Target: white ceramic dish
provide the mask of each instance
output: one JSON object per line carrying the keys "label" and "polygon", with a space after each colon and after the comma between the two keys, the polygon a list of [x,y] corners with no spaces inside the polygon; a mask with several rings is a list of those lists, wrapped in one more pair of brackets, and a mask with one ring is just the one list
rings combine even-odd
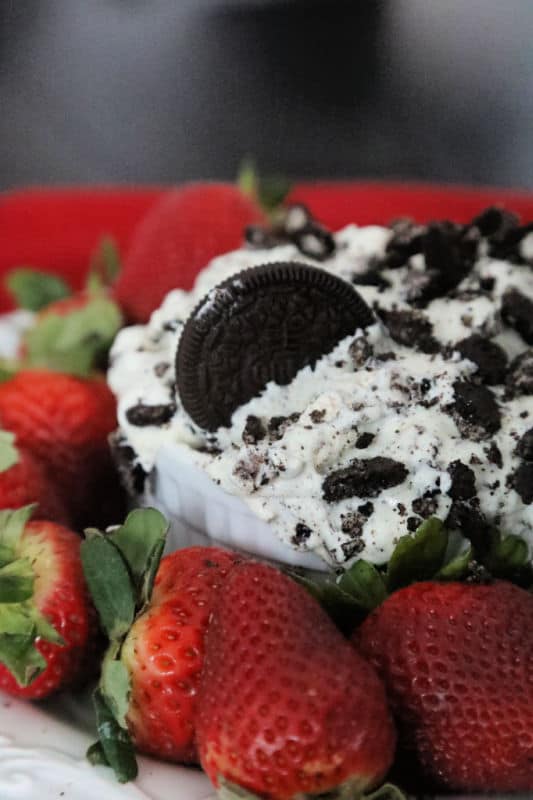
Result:
{"label": "white ceramic dish", "polygon": [[241,550],[271,561],[275,561],[315,571],[323,571],[327,569],[324,561],[315,553],[295,550],[283,543],[269,524],[256,516],[241,499],[222,490],[203,472],[192,464],[184,446],[172,444],[160,448],[143,502],[159,509],[171,523],[166,549],[170,551],[195,544],[218,543],[237,550]]}
{"label": "white ceramic dish", "polygon": [[216,800],[213,788],[208,780],[199,770],[170,765],[146,758],[139,757],[139,776],[134,783],[120,786],[109,769],[92,767],[85,759],[86,749],[95,739],[90,720],[90,705],[86,698],[80,699],[66,695],[59,700],[39,705],[13,700],[0,692],[0,800],[94,800],[98,798],[105,800]]}

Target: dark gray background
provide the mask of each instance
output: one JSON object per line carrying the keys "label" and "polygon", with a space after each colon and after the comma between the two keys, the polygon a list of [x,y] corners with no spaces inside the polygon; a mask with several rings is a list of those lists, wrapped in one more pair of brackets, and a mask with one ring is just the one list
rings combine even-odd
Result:
{"label": "dark gray background", "polygon": [[533,187],[533,0],[378,0],[374,2],[219,0],[0,0],[0,189],[23,183],[127,181],[158,182],[197,178],[232,178],[244,153],[254,154],[263,173],[280,172],[295,177],[397,177]]}

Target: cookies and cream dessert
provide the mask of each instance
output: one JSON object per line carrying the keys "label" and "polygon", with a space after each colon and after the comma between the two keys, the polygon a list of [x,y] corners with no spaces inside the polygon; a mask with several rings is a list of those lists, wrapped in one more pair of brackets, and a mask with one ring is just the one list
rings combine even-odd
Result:
{"label": "cookies and cream dessert", "polygon": [[466,227],[444,222],[421,227],[402,220],[388,228],[350,226],[333,235],[312,220],[304,208],[294,207],[274,230],[250,229],[242,249],[216,258],[201,272],[192,291],[173,290],[146,326],[127,327],[118,336],[112,351],[109,382],[118,399],[120,427],[116,439],[117,453],[127,462],[130,487],[140,495],[154,474],[162,448],[175,446],[190,465],[202,471],[225,492],[241,499],[291,550],[312,551],[334,568],[343,568],[359,557],[383,565],[401,536],[414,531],[426,517],[435,515],[451,528],[480,538],[491,526],[521,536],[533,552],[533,227],[520,225],[509,213],[490,208]]}

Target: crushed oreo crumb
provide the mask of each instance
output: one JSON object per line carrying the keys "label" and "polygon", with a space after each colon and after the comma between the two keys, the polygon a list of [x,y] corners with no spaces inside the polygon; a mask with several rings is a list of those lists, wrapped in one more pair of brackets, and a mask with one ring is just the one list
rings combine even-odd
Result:
{"label": "crushed oreo crumb", "polygon": [[174,403],[155,405],[147,405],[143,403],[139,403],[126,411],[126,417],[129,423],[138,427],[155,426],[161,426],[169,422],[176,412],[176,406]]}
{"label": "crushed oreo crumb", "polygon": [[247,415],[246,422],[242,434],[242,439],[245,444],[250,445],[255,444],[265,438],[267,432],[260,418],[254,415]]}
{"label": "crushed oreo crumb", "polygon": [[109,439],[110,449],[122,483],[129,495],[139,495],[144,492],[147,473],[138,461],[136,453],[120,433],[117,432],[110,435]]}
{"label": "crushed oreo crumb", "polygon": [[369,432],[364,432],[359,435],[355,443],[355,447],[358,449],[364,449],[368,448],[374,439],[375,435]]}
{"label": "crushed oreo crumb", "polygon": [[365,336],[357,336],[352,342],[349,347],[349,354],[355,367],[358,368],[363,367],[373,354],[373,348]]}
{"label": "crushed oreo crumb", "polygon": [[386,327],[391,338],[398,343],[424,353],[431,354],[439,352],[440,345],[433,335],[433,326],[429,319],[420,311],[402,310],[388,310],[377,307],[376,312]]}
{"label": "crushed oreo crumb", "polygon": [[528,395],[533,394],[533,349],[528,349],[519,355],[511,362],[506,381],[507,386],[515,395]]}
{"label": "crushed oreo crumb", "polygon": [[505,293],[502,299],[501,314],[503,321],[508,325],[516,330],[527,344],[533,345],[533,300],[526,296],[516,289],[509,289]]}
{"label": "crushed oreo crumb", "polygon": [[298,421],[300,417],[300,413],[294,413],[289,416],[277,416],[271,417],[268,423],[268,432],[272,440],[278,440],[282,438],[285,432],[290,425],[291,424]]}
{"label": "crushed oreo crumb", "polygon": [[270,228],[257,225],[248,226],[245,230],[245,240],[248,246],[257,249],[269,249],[285,243],[293,243],[301,253],[317,261],[323,261],[330,257],[335,251],[336,247],[334,238],[331,232],[314,218],[307,207],[301,204],[287,207]]}
{"label": "crushed oreo crumb", "polygon": [[499,448],[495,442],[492,442],[488,448],[485,451],[488,461],[496,466],[501,469],[503,466],[503,459],[502,454]]}
{"label": "crushed oreo crumb", "polygon": [[374,505],[370,500],[365,503],[360,505],[357,509],[359,513],[368,518],[373,514],[374,510]]}
{"label": "crushed oreo crumb", "polygon": [[369,497],[376,497],[385,489],[401,484],[407,477],[408,471],[403,463],[384,457],[377,457],[369,459],[355,459],[346,467],[330,473],[323,482],[322,486],[324,499],[328,502],[335,502],[352,496]]}
{"label": "crushed oreo crumb", "polygon": [[520,439],[517,445],[516,450],[516,454],[521,458],[527,461],[533,461],[533,428],[528,429]]}
{"label": "crushed oreo crumb", "polygon": [[472,334],[472,335],[457,342],[455,348],[464,358],[468,359],[477,365],[478,369],[474,376],[489,385],[495,385],[503,383],[505,379],[508,361],[505,351],[496,343],[478,334]]}
{"label": "crushed oreo crumb", "polygon": [[509,483],[512,486],[522,499],[523,503],[527,505],[533,503],[533,462],[523,462],[510,477]]}
{"label": "crushed oreo crumb", "polygon": [[455,401],[453,408],[466,425],[461,426],[463,435],[474,440],[478,440],[494,433],[499,430],[501,423],[500,411],[494,395],[488,388],[476,385],[466,381],[456,381],[454,385]]}
{"label": "crushed oreo crumb", "polygon": [[460,461],[456,460],[450,463],[447,470],[451,478],[452,484],[447,494],[454,500],[468,500],[476,495],[475,476],[474,471]]}
{"label": "crushed oreo crumb", "polygon": [[415,516],[409,516],[407,519],[406,524],[408,531],[412,533],[415,533],[420,525],[423,521],[421,517]]}
{"label": "crushed oreo crumb", "polygon": [[423,518],[426,519],[431,516],[435,515],[438,509],[438,501],[435,495],[441,492],[436,493],[429,491],[422,496],[413,500],[411,506],[414,513]]}
{"label": "crushed oreo crumb", "polygon": [[292,542],[296,545],[300,545],[304,542],[308,540],[312,534],[312,530],[308,526],[303,523],[297,523],[295,527],[295,533],[292,538]]}
{"label": "crushed oreo crumb", "polygon": [[310,412],[310,418],[314,424],[320,424],[324,419],[326,413],[326,409],[315,409]]}
{"label": "crushed oreo crumb", "polygon": [[159,378],[163,378],[163,377],[170,367],[171,366],[169,362],[162,361],[157,363],[154,367],[154,371],[155,375]]}

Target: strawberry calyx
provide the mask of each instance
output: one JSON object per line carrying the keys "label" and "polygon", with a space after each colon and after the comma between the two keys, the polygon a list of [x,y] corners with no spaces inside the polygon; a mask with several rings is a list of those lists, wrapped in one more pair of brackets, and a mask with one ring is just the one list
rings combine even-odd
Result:
{"label": "strawberry calyx", "polygon": [[23,532],[35,508],[34,504],[17,510],[9,509],[0,511],[0,661],[12,674],[21,687],[27,687],[43,672],[47,665],[46,661],[36,646],[39,641],[45,640],[57,645],[63,645],[64,641],[46,618],[38,609],[34,601],[34,587],[36,576],[32,561],[24,555],[24,549],[21,543]]}
{"label": "strawberry calyx", "polygon": [[[406,800],[406,795],[395,785],[388,783],[384,784],[374,791],[367,793],[361,789],[361,779],[354,778],[347,781],[337,788],[318,794],[309,794],[299,793],[293,796],[290,800]],[[217,795],[220,800],[264,800],[261,796],[253,793],[246,789],[219,777]]]}
{"label": "strawberry calyx", "polygon": [[275,216],[291,189],[291,182],[282,175],[261,176],[253,159],[247,156],[242,161],[237,174],[237,185],[242,193],[246,195],[262,209],[267,216]]}
{"label": "strawberry calyx", "polygon": [[504,579],[526,588],[533,586],[533,566],[529,558],[529,551],[526,541],[514,534],[503,534],[495,529],[488,529],[484,542],[473,542],[454,531],[449,531],[438,517],[430,517],[423,522],[414,533],[400,537],[388,563],[378,567],[360,558],[337,578],[312,579],[293,570],[288,573],[306,588],[323,606],[341,629],[347,633],[369,613],[383,603],[390,594],[413,583],[430,580],[484,582],[494,579]]}
{"label": "strawberry calyx", "polygon": [[13,296],[18,307],[22,309],[37,312],[54,302],[67,298],[72,294],[71,290],[64,280],[56,275],[27,267],[19,267],[10,272],[5,279],[6,287]]}
{"label": "strawberry calyx", "polygon": [[130,675],[121,660],[121,649],[125,638],[137,616],[144,612],[150,601],[155,577],[163,551],[169,524],[160,512],[151,508],[132,510],[122,526],[107,530],[105,534],[95,529],[88,529],[81,547],[81,558],[84,574],[103,629],[109,638],[109,645],[103,661],[99,683],[93,698],[99,741],[89,749],[87,756],[91,763],[103,764],[112,767],[119,782],[126,782],[137,777],[137,768],[134,750],[128,731],[126,717],[129,705]]}
{"label": "strawberry calyx", "polygon": [[25,267],[12,271],[7,278],[7,285],[21,307],[37,312],[34,323],[23,335],[19,364],[6,364],[5,370],[7,378],[20,368],[45,368],[83,377],[88,376],[93,369],[105,366],[107,354],[116,335],[123,324],[123,317],[119,307],[112,297],[109,288],[117,276],[119,268],[118,252],[112,239],[104,237],[92,258],[85,289],[73,296],[68,285],[58,277]]}

